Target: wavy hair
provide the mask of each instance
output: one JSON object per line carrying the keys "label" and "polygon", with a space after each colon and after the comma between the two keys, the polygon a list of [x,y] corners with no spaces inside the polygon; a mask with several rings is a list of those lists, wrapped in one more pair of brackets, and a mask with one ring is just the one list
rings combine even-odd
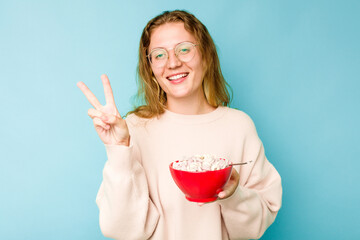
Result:
{"label": "wavy hair", "polygon": [[186,30],[194,36],[198,43],[197,47],[201,54],[204,68],[203,82],[202,85],[205,97],[207,101],[210,105],[215,107],[222,106],[228,106],[230,102],[230,95],[228,89],[231,89],[222,74],[220,64],[215,45],[206,27],[192,14],[186,11],[179,10],[173,11],[165,11],[149,21],[143,30],[140,41],[139,50],[139,60],[137,68],[138,91],[137,98],[141,101],[141,105],[132,110],[126,115],[133,113],[142,118],[150,118],[161,115],[165,110],[167,98],[165,93],[161,88],[156,80],[147,57],[148,53],[148,49],[152,32],[158,27],[167,23],[172,23],[183,22]]}

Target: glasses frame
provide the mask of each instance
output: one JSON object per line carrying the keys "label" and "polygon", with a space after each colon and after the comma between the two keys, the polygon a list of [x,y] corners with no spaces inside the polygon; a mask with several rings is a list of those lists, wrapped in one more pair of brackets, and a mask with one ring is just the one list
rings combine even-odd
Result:
{"label": "glasses frame", "polygon": [[[167,58],[165,63],[164,66],[158,67],[156,68],[161,68],[165,66],[169,58],[169,51],[177,48],[180,44],[187,43],[191,44],[195,49],[198,44],[193,43],[188,41],[184,41],[177,44],[172,48],[167,48],[169,49],[163,48],[156,48],[152,49],[152,51],[147,55],[146,56],[150,64],[153,65],[152,60],[151,62],[150,56],[154,51],[159,50],[165,50],[167,54]],[[180,60],[177,53],[175,52],[174,52],[177,59],[182,62],[188,62],[192,60],[193,58],[193,57],[189,60],[188,61],[184,61]]]}

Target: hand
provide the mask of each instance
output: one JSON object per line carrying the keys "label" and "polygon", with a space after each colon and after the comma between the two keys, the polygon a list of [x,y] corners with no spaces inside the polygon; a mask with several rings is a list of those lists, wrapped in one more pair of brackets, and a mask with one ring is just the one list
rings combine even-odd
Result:
{"label": "hand", "polygon": [[95,96],[83,82],[78,82],[77,85],[84,94],[88,100],[95,109],[91,108],[88,111],[88,115],[93,119],[93,123],[98,134],[100,138],[104,144],[115,145],[122,145],[129,146],[129,142],[130,138],[129,131],[127,125],[125,121],[120,115],[116,107],[111,86],[108,78],[104,73],[101,77],[104,89],[106,104],[102,106]]}
{"label": "hand", "polygon": [[[226,184],[223,189],[223,191],[219,192],[218,196],[218,200],[225,199],[231,196],[235,191],[238,186],[239,182],[239,178],[240,178],[238,173],[233,167],[232,170],[231,175],[229,180]],[[198,203],[198,206],[202,206],[207,203]]]}
{"label": "hand", "polygon": [[235,191],[238,186],[239,182],[239,178],[240,178],[238,173],[233,167],[232,170],[231,175],[229,180],[224,187],[222,191],[218,194],[218,198],[221,199],[225,199],[231,196]]}

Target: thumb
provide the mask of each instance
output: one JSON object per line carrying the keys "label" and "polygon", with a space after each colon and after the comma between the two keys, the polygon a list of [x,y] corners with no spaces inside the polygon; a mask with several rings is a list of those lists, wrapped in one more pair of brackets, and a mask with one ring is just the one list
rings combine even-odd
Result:
{"label": "thumb", "polygon": [[119,121],[119,120],[123,119],[119,116],[117,116],[110,114],[105,114],[101,117],[103,121],[109,124],[113,125],[118,123]]}

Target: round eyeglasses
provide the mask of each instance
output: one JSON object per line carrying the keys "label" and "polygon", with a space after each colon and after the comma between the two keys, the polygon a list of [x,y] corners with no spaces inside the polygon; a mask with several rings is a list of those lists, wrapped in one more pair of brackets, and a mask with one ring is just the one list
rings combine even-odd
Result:
{"label": "round eyeglasses", "polygon": [[182,62],[188,62],[192,60],[192,59],[195,55],[195,50],[196,44],[189,42],[184,42],[177,44],[175,47],[170,49],[158,48],[153,49],[147,56],[149,60],[153,67],[160,68],[165,66],[168,60],[169,56],[168,50],[170,50],[174,49],[175,56]]}

